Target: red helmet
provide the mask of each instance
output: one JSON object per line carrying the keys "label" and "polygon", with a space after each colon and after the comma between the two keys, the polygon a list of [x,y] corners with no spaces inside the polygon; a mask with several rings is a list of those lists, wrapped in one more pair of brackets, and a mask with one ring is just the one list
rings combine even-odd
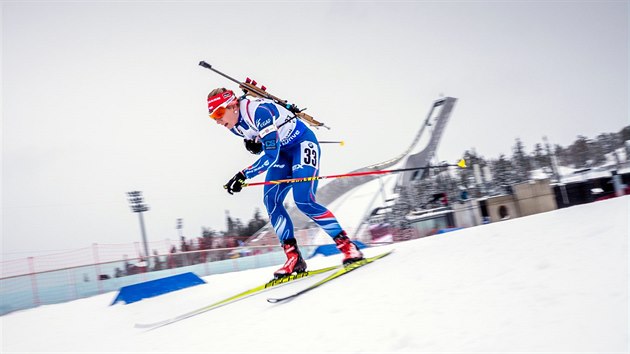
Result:
{"label": "red helmet", "polygon": [[225,113],[227,106],[231,103],[236,100],[236,96],[233,91],[229,90],[224,92],[208,97],[208,108],[210,117],[214,119],[218,119],[222,118]]}

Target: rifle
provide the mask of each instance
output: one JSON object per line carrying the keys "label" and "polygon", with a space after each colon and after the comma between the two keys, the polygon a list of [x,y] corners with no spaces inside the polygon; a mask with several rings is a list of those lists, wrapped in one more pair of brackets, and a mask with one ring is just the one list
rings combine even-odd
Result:
{"label": "rifle", "polygon": [[290,103],[286,100],[281,99],[267,92],[265,86],[258,87],[256,81],[249,78],[247,78],[245,82],[241,82],[213,68],[211,65],[204,61],[200,61],[199,65],[205,68],[209,69],[233,82],[237,83],[244,93],[244,96],[250,96],[258,98],[264,98],[269,99],[282,106],[294,114],[294,118],[296,117],[301,119],[308,123],[308,124],[317,128],[322,127],[329,129],[331,128],[318,121],[308,114],[302,112],[307,108],[300,109],[294,104]]}

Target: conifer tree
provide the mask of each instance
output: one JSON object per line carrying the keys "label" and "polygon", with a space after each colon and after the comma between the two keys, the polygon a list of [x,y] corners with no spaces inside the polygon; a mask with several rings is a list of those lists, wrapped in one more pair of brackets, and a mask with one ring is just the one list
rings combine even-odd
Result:
{"label": "conifer tree", "polygon": [[525,150],[524,145],[520,139],[521,138],[517,138],[515,144],[513,148],[512,165],[516,173],[514,176],[516,182],[523,182],[529,180],[530,176],[531,166],[529,158]]}

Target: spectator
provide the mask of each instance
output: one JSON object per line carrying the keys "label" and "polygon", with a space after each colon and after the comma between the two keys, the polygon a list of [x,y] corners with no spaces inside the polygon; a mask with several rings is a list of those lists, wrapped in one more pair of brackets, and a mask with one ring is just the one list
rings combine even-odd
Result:
{"label": "spectator", "polygon": [[156,271],[164,269],[164,265],[160,258],[158,253],[157,250],[155,250],[153,251],[154,257],[153,256],[154,261],[154,265],[153,270]]}
{"label": "spectator", "polygon": [[124,265],[124,271],[125,275],[130,275],[134,274],[134,268],[130,263],[127,255],[123,255]]}
{"label": "spectator", "polygon": [[175,257],[175,255],[177,251],[175,246],[172,246],[169,254],[167,257],[167,267],[170,269],[175,268],[178,266]]}

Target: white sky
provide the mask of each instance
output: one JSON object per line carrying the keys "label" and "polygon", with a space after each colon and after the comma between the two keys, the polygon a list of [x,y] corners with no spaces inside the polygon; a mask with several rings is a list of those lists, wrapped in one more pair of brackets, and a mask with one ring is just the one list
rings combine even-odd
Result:
{"label": "white sky", "polygon": [[[265,282],[276,267],[270,267],[204,277],[207,283],[126,305],[109,306],[118,294],[113,292],[80,300],[14,312],[0,317],[3,353],[189,353],[193,352],[216,353],[511,353],[627,353],[629,348],[628,310],[628,219],[630,196],[480,226],[397,244],[394,253],[286,303],[270,304],[264,299],[289,295],[322,278],[317,276],[270,290],[235,303],[150,331],[133,328],[135,323],[154,323],[207,306]],[[340,263],[340,256],[313,258],[307,261],[312,269]],[[288,319],[299,322],[298,329],[286,332]],[[366,255],[373,256],[383,251],[382,247],[365,249]]]}
{"label": "white sky", "polygon": [[628,1],[401,2],[50,2],[7,1],[2,3],[2,254],[9,258],[31,255],[37,251],[79,248],[96,243],[124,243],[140,241],[139,223],[127,204],[126,191],[142,190],[152,210],[145,215],[149,240],[177,239],[176,218],[183,218],[187,237],[199,236],[202,225],[224,230],[224,209],[246,221],[257,207],[262,208],[261,188],[253,187],[231,197],[221,187],[232,175],[254,161],[239,139],[207,119],[205,97],[212,87],[237,88],[230,82],[196,64],[202,59],[235,78],[253,77],[275,94],[291,100],[334,129],[317,133],[321,140],[345,140],[346,147],[324,145],[321,174],[342,173],[391,158],[407,148],[434,100],[441,94],[459,98],[438,150],[438,158],[455,162],[470,147],[488,158],[509,153],[517,136],[531,149],[546,134],[553,144],[569,145],[579,134],[591,137],[623,128],[628,122]]}

